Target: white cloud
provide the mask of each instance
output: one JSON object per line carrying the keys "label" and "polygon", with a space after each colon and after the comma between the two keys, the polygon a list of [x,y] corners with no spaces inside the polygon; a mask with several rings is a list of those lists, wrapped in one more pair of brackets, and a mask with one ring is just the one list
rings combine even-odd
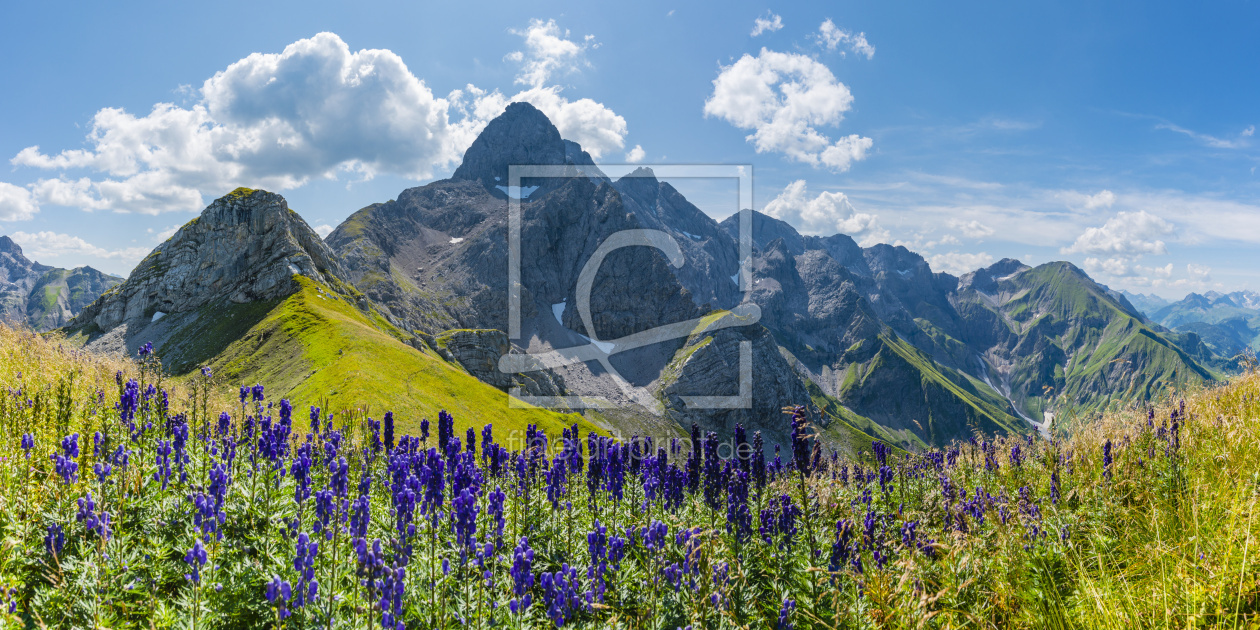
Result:
{"label": "white cloud", "polygon": [[[875,53],[875,49],[867,40],[863,31],[855,35],[852,32],[838,28],[829,17],[820,26],[819,31],[816,37],[819,44],[830,51],[836,51],[842,44],[847,46],[856,54],[872,59]],[[846,53],[841,49],[841,55]]]}
{"label": "white cloud", "polygon": [[[322,33],[287,46],[281,53],[256,53],[236,62],[204,82],[197,94],[201,99],[188,108],[161,102],[141,117],[117,108],[102,109],[93,117],[86,148],[44,154],[37,145],[22,150],[11,161],[12,165],[59,171],[79,169],[97,172],[99,177],[61,175],[31,183],[27,199],[8,185],[0,186],[0,215],[28,216],[40,204],[154,214],[166,211],[199,211],[211,199],[241,185],[279,190],[295,189],[310,180],[348,174],[366,180],[381,172],[425,180],[456,163],[486,123],[516,99],[531,102],[550,117],[564,137],[579,142],[594,157],[624,146],[626,120],[605,106],[590,99],[568,100],[557,86],[534,86],[510,97],[471,86],[439,98],[391,50],[352,50],[334,33]],[[542,63],[530,72],[545,78],[562,67],[545,59],[563,58],[565,47],[547,39],[555,24],[535,21],[522,33],[526,38],[525,64]],[[595,45],[589,38],[578,46],[582,51]]]}
{"label": "white cloud", "polygon": [[20,231],[12,233],[11,238],[21,246],[29,258],[41,260],[63,256],[89,256],[106,259],[114,259],[133,264],[139,261],[149,253],[150,249],[143,247],[133,247],[116,250],[111,250],[95,246],[80,238],[66,234],[44,231],[33,233]]}
{"label": "white cloud", "polygon": [[947,221],[948,226],[959,231],[967,238],[978,239],[993,235],[994,229],[976,220],[965,221],[957,218],[952,218]]}
{"label": "white cloud", "polygon": [[[507,102],[522,101],[531,103],[546,115],[558,129],[562,137],[579,143],[596,161],[605,154],[624,147],[624,139],[627,133],[627,125],[625,119],[606,106],[588,98],[570,101],[560,94],[561,88],[554,87],[532,88],[516,94],[505,100],[496,92],[483,98],[488,99],[501,99],[505,108]],[[485,122],[481,122],[476,129],[478,133]],[[469,145],[475,136],[475,131],[469,139]],[[503,110],[501,106],[495,115]]]}
{"label": "white cloud", "polygon": [[886,242],[889,238],[888,232],[880,227],[875,215],[857,212],[844,193],[825,191],[812,198],[808,196],[805,180],[796,180],[788,185],[779,195],[764,207],[763,213],[789,223],[805,234],[826,234],[841,233],[856,237],[864,247],[880,242]]}
{"label": "white cloud", "polygon": [[1087,228],[1072,245],[1061,249],[1061,253],[1074,253],[1112,255],[1130,258],[1137,258],[1147,254],[1161,255],[1167,253],[1165,243],[1159,237],[1172,233],[1174,229],[1173,225],[1163,219],[1144,210],[1133,212],[1119,212],[1102,226]]}
{"label": "white cloud", "polygon": [[1095,195],[1087,196],[1084,201],[1084,207],[1089,210],[1110,208],[1116,202],[1116,195],[1109,190],[1103,190]]}
{"label": "white cloud", "polygon": [[169,239],[178,231],[181,226],[175,225],[177,226],[170,226],[160,231],[155,232],[155,230],[151,228],[145,231],[151,234],[154,234],[154,242],[163,242]]}
{"label": "white cloud", "polygon": [[852,105],[853,98],[848,87],[838,81],[825,65],[805,55],[774,52],[763,48],[757,57],[746,54],[730,66],[723,67],[713,83],[714,91],[705,104],[705,114],[723,119],[738,128],[755,131],[745,139],[754,144],[757,152],[780,152],[795,160],[816,166],[823,165],[838,171],[848,170],[852,162],[862,160],[874,142],[870,139],[851,134],[834,142],[818,131],[817,126],[839,124]]}
{"label": "white cloud", "polygon": [[326,224],[321,224],[313,227],[314,231],[322,238],[327,238],[329,234],[333,232],[335,228],[333,226]]}
{"label": "white cloud", "polygon": [[1248,147],[1250,143],[1247,139],[1254,135],[1255,130],[1254,125],[1240,132],[1237,139],[1222,138],[1194,131],[1169,122],[1162,122],[1155,125],[1155,129],[1163,129],[1183,134],[1205,145],[1213,148],[1232,149]]}
{"label": "white cloud", "polygon": [[1192,263],[1187,263],[1187,272],[1192,280],[1200,282],[1209,282],[1211,279],[1211,268],[1206,266]]}
{"label": "white cloud", "polygon": [[631,163],[637,163],[642,161],[645,157],[645,152],[640,145],[636,145],[631,150],[626,153],[625,158],[626,162]]}
{"label": "white cloud", "polygon": [[946,272],[958,276],[989,265],[994,261],[994,257],[984,252],[973,253],[955,252],[950,252],[931,256],[926,259],[933,270]]}
{"label": "white cloud", "polygon": [[536,18],[531,20],[527,28],[519,30],[511,29],[512,33],[521,36],[525,41],[525,51],[513,51],[506,56],[506,60],[523,63],[515,82],[539,89],[548,82],[554,74],[574,72],[590,65],[583,55],[587,49],[598,47],[592,35],[588,35],[579,43],[569,39],[569,30],[561,29],[553,18],[546,21]]}
{"label": "white cloud", "polygon": [[783,24],[780,16],[767,11],[766,18],[759,17],[755,19],[754,26],[751,32],[751,37],[756,37],[766,32],[774,32],[783,28]]}
{"label": "white cloud", "polygon": [[39,210],[39,206],[31,192],[25,188],[0,181],[0,221],[17,221],[31,219]]}

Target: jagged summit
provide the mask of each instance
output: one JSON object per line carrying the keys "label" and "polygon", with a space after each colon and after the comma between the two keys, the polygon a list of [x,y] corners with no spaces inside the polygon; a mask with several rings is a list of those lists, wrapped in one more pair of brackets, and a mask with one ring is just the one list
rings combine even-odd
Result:
{"label": "jagged summit", "polygon": [[[598,178],[603,176],[595,167],[591,156],[575,142],[562,139],[558,130],[545,114],[529,103],[515,102],[507,106],[504,112],[489,123],[465,153],[463,160],[452,176],[451,180],[476,181],[482,183],[488,190],[502,192],[508,184],[508,165],[564,165],[591,166],[581,172]],[[530,180],[522,181],[522,186],[537,186],[548,187],[558,182],[550,180]]]}
{"label": "jagged summit", "polygon": [[542,112],[529,103],[515,102],[509,105],[502,114],[489,123],[465,153],[462,163],[452,175],[452,179],[479,181],[492,190],[496,186],[506,186],[508,181],[508,166],[514,164],[566,164],[566,145],[558,130]]}
{"label": "jagged summit", "polygon": [[8,254],[24,258],[22,248],[7,235],[0,235],[0,254]]}
{"label": "jagged summit", "polygon": [[327,284],[340,273],[339,264],[329,248],[298,214],[290,210],[283,196],[266,191],[239,188],[211,203],[198,218],[190,221],[144,259],[125,282],[82,311],[69,326],[74,327],[93,325],[100,331],[108,331],[126,322],[149,323],[171,314],[190,312],[207,305],[271,300],[292,294],[298,289],[294,276],[299,274]]}
{"label": "jagged summit", "polygon": [[1005,258],[987,267],[971,272],[960,277],[959,282],[959,290],[974,289],[986,293],[993,293],[996,289],[998,280],[1009,277],[1021,271],[1032,268],[1013,258]]}

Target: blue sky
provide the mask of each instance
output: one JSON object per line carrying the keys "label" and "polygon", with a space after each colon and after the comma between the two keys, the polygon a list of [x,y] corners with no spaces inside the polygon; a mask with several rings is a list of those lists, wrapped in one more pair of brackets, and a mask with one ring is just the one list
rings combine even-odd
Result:
{"label": "blue sky", "polygon": [[[122,275],[173,230],[237,184],[278,189],[313,226],[334,226],[361,206],[395,197],[402,189],[449,175],[479,127],[513,97],[532,100],[604,162],[745,163],[755,166],[755,206],[816,234],[844,231],[863,243],[898,242],[924,255],[936,269],[958,273],[1010,256],[1032,264],[1069,259],[1112,287],[1178,297],[1190,291],[1260,289],[1260,238],[1259,39],[1260,4],[1228,1],[1204,4],[1136,2],[1094,3],[729,3],[719,8],[660,2],[547,4],[269,3],[86,5],[73,9],[41,3],[10,5],[0,26],[1,154],[10,164],[0,176],[0,232],[15,237],[37,261],[64,266],[87,264]],[[717,217],[734,210],[728,186],[679,182],[693,200]]]}

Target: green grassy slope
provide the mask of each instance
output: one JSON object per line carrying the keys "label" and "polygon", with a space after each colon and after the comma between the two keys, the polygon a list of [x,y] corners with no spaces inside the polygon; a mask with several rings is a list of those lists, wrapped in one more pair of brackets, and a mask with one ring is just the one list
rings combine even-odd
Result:
{"label": "green grassy slope", "polygon": [[[989,434],[1008,432],[1018,434],[1030,432],[1032,427],[1010,412],[1008,402],[990,387],[962,373],[938,364],[927,354],[891,333],[887,333],[868,343],[876,344],[868,360],[852,363],[836,396],[845,407],[896,432],[907,430],[914,432],[925,442],[940,443],[970,434],[974,429]],[[904,440],[896,442],[909,446]]]}
{"label": "green grassy slope", "polygon": [[1219,376],[1207,370],[1176,343],[1177,338],[1164,336],[1125,308],[1085,274],[1069,263],[1049,263],[1027,271],[1010,281],[1019,293],[997,309],[1017,338],[1012,347],[1015,363],[1011,373],[1011,396],[1024,411],[1034,417],[1055,398],[1058,404],[1080,411],[1098,411],[1113,403],[1153,399],[1164,389],[1204,384]]}
{"label": "green grassy slope", "polygon": [[[366,315],[336,293],[324,291],[313,281],[299,277],[303,290],[275,304],[260,318],[256,312],[240,313],[241,321],[256,321],[208,362],[217,374],[236,384],[263,383],[272,399],[287,397],[300,405],[321,404],[328,410],[362,409],[377,419],[387,410],[394,411],[400,432],[418,433],[421,417],[434,422],[440,409],[447,409],[455,418],[458,430],[493,422],[497,441],[509,446],[514,431],[523,436],[527,424],[536,424],[550,434],[559,434],[561,427],[578,421],[585,431],[598,430],[579,416],[534,408],[508,408],[508,394],[485,384],[432,353],[419,351],[400,340],[400,334],[381,319]],[[224,322],[224,326],[235,327],[236,323]]]}

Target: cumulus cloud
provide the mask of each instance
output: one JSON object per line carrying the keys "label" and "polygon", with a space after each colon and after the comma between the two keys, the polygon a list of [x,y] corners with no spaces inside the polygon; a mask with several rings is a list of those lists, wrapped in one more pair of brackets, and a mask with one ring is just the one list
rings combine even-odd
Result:
{"label": "cumulus cloud", "polygon": [[1206,266],[1192,263],[1187,263],[1187,273],[1192,280],[1205,283],[1211,281],[1211,268]]}
{"label": "cumulus cloud", "polygon": [[851,51],[868,59],[872,59],[875,53],[875,49],[867,40],[863,31],[855,35],[851,31],[844,30],[835,25],[832,20],[828,18],[822,23],[816,36],[819,45],[830,51],[839,51],[842,55],[846,54],[844,50],[838,50],[843,46],[848,47]]}
{"label": "cumulus cloud", "polygon": [[825,191],[811,198],[808,194],[805,180],[796,180],[788,185],[779,195],[764,207],[763,213],[787,222],[806,234],[826,234],[841,233],[853,236],[864,246],[887,241],[890,233],[880,227],[875,215],[858,212],[843,193]]}
{"label": "cumulus cloud", "polygon": [[1062,248],[1061,253],[1075,253],[1109,255],[1132,258],[1136,258],[1146,254],[1161,255],[1167,253],[1165,242],[1159,238],[1172,233],[1175,228],[1169,222],[1144,210],[1133,212],[1119,212],[1102,226],[1087,228],[1071,246]]}
{"label": "cumulus cloud", "polygon": [[524,38],[525,50],[510,52],[505,59],[521,63],[522,67],[515,82],[537,88],[543,86],[556,74],[576,71],[589,66],[584,54],[587,49],[598,47],[593,35],[586,35],[579,43],[569,39],[570,32],[566,29],[561,29],[554,19],[545,21],[534,18],[525,29],[509,31]]}
{"label": "cumulus cloud", "polygon": [[1094,195],[1087,196],[1084,201],[1084,207],[1089,210],[1110,208],[1115,203],[1116,199],[1115,194],[1108,190],[1104,190]]}
{"label": "cumulus cloud", "polygon": [[645,152],[640,145],[634,145],[636,146],[626,153],[625,158],[626,162],[631,163],[637,163],[642,161],[645,157]]}
{"label": "cumulus cloud", "polygon": [[780,16],[767,11],[766,17],[760,17],[755,19],[754,26],[751,32],[751,37],[756,37],[766,32],[774,32],[783,28],[783,24]]}
{"label": "cumulus cloud", "polygon": [[949,252],[931,256],[926,259],[933,270],[946,272],[958,276],[989,265],[994,261],[994,257],[984,252],[973,253],[955,252]]}
{"label": "cumulus cloud", "polygon": [[31,219],[39,210],[39,206],[31,192],[25,188],[0,181],[0,221],[17,221]]}
{"label": "cumulus cloud", "polygon": [[994,229],[976,220],[965,221],[957,218],[952,218],[947,221],[948,226],[958,231],[968,238],[977,239],[989,236],[994,233]]}
{"label": "cumulus cloud", "polygon": [[[511,101],[529,101],[549,116],[564,137],[580,143],[594,157],[624,146],[626,120],[593,99],[568,100],[559,87],[536,84],[512,96],[469,86],[440,98],[390,50],[353,50],[334,33],[322,33],[289,45],[281,53],[254,53],[217,73],[194,92],[200,99],[188,108],[161,102],[141,117],[117,108],[100,109],[91,122],[86,148],[45,154],[37,145],[22,150],[11,161],[12,165],[59,171],[80,169],[100,173],[100,177],[58,175],[30,184],[27,198],[10,185],[0,185],[0,215],[29,216],[40,203],[99,210],[147,213],[197,210],[204,207],[204,195],[212,198],[241,185],[279,190],[296,188],[313,179],[349,175],[362,180],[384,173],[425,180],[456,163],[481,129]],[[521,77],[549,77],[577,58],[563,51],[591,49],[593,41],[557,43],[558,26],[535,20],[521,33],[526,43]]]}
{"label": "cumulus cloud", "polygon": [[333,232],[335,228],[333,226],[326,224],[321,224],[313,227],[314,231],[322,238],[327,238],[329,234]]}
{"label": "cumulus cloud", "polygon": [[852,105],[853,98],[848,87],[839,81],[825,65],[806,55],[775,52],[763,48],[756,57],[746,54],[730,66],[723,67],[713,83],[714,91],[705,104],[704,115],[722,118],[737,128],[754,131],[745,138],[754,144],[757,152],[778,152],[798,161],[815,166],[825,166],[837,171],[846,171],[853,162],[864,159],[874,141],[854,134],[843,137],[834,143],[816,127],[839,124]]}
{"label": "cumulus cloud", "polygon": [[134,247],[112,250],[95,246],[81,238],[65,234],[46,231],[31,233],[20,231],[12,233],[11,238],[21,246],[28,257],[37,260],[44,260],[64,256],[89,256],[106,259],[113,259],[133,264],[139,261],[150,252],[149,248],[141,247]]}

